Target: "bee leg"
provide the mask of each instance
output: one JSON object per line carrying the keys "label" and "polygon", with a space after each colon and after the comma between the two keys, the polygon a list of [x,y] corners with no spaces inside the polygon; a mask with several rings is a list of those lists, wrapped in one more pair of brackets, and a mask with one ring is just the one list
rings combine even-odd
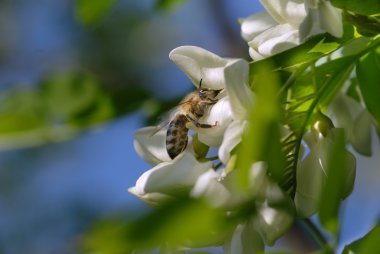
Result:
{"label": "bee leg", "polygon": [[218,121],[216,121],[214,125],[210,124],[199,123],[199,122],[188,114],[186,115],[187,119],[188,119],[198,128],[210,128],[215,127],[219,125]]}

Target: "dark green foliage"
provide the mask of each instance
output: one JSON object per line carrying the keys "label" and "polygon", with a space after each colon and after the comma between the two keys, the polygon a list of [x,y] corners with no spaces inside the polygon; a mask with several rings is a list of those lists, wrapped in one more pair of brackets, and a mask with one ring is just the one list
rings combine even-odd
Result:
{"label": "dark green foliage", "polygon": [[331,0],[331,3],[335,6],[344,10],[364,15],[371,15],[380,13],[380,1],[378,0],[359,0],[361,1],[355,0]]}
{"label": "dark green foliage", "polygon": [[[380,133],[380,109],[379,105],[380,83],[380,47],[376,47],[367,54],[361,57],[356,67],[356,71],[359,85],[363,98],[368,110],[376,122],[376,126],[379,133]],[[380,40],[377,41],[380,42]]]}

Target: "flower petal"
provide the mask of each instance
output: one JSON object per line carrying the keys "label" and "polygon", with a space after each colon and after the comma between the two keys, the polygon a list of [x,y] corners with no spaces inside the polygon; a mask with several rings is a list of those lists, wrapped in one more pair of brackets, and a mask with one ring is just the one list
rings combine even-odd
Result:
{"label": "flower petal", "polygon": [[260,201],[256,202],[257,213],[254,215],[253,222],[254,226],[260,234],[266,245],[273,245],[277,239],[284,235],[293,223],[294,219],[294,207],[292,202],[289,196],[285,195],[278,185],[272,182],[268,178],[268,183],[265,189],[265,193],[264,198],[260,203]]}
{"label": "flower petal", "polygon": [[231,152],[241,141],[241,137],[245,128],[248,122],[244,121],[233,121],[227,128],[224,134],[223,141],[221,145],[220,146],[218,153],[219,159],[225,164],[229,161]]}
{"label": "flower petal", "polygon": [[245,39],[243,40],[249,41],[251,40],[256,36],[267,29],[278,24],[268,13],[264,11],[265,12],[260,12],[243,19],[240,19],[241,27],[241,36]]}
{"label": "flower petal", "polygon": [[336,127],[344,128],[346,131],[348,140],[352,145],[356,151],[362,154],[367,156],[371,155],[371,129],[372,121],[370,116],[367,110],[359,103],[353,99],[344,94],[339,94],[335,98],[330,105],[329,109],[328,114],[332,119]]}
{"label": "flower petal", "polygon": [[249,66],[248,62],[242,59],[237,59],[237,60],[228,64],[224,70],[224,74],[226,85],[227,94],[229,98],[234,115],[236,119],[246,119],[249,111],[252,108],[254,99],[253,98],[253,94],[249,87],[248,83],[249,75]]}
{"label": "flower petal", "polygon": [[156,207],[171,201],[172,199],[173,201],[173,197],[169,195],[161,193],[150,193],[140,194],[136,192],[136,187],[132,187],[127,190],[130,192],[130,193],[136,196],[147,204],[152,206]]}
{"label": "flower petal", "polygon": [[269,13],[277,22],[281,24],[288,23],[292,25],[293,27],[298,28],[302,21],[306,15],[305,5],[304,4],[304,0],[260,0],[260,1]]}
{"label": "flower petal", "polygon": [[293,28],[288,24],[281,24],[283,25],[278,25],[265,31],[256,37],[247,44],[261,55],[265,57],[268,57],[286,50],[299,45],[299,37],[298,30]]}
{"label": "flower petal", "polygon": [[312,36],[318,34],[326,32],[321,28],[320,23],[320,14],[318,9],[309,9],[307,16],[305,18],[301,24],[299,30],[300,41],[304,42]]}
{"label": "flower petal", "polygon": [[185,73],[192,81],[194,85],[198,87],[201,79],[203,80],[202,85],[208,88],[217,90],[225,88],[223,70],[226,65],[233,60],[224,59],[213,53],[199,47],[193,46],[181,46],[171,51],[169,55],[170,59],[176,63]]}
{"label": "flower petal", "polygon": [[156,130],[156,127],[146,127],[137,130],[134,135],[134,145],[135,149],[140,156],[146,161],[152,165],[156,165],[164,161],[171,161],[171,160],[166,150],[166,129],[163,129],[157,132],[156,134],[152,135]]}
{"label": "flower petal", "polygon": [[339,38],[343,36],[343,26],[342,19],[341,10],[337,9],[338,8],[333,7],[330,1],[321,1],[319,6],[320,12],[320,16],[321,28],[330,34],[334,36]]}
{"label": "flower petal", "polygon": [[209,128],[195,128],[198,133],[198,139],[205,144],[211,147],[219,146],[222,142],[224,133],[227,127],[233,120],[233,116],[230,103],[227,97],[223,97],[225,98],[220,99],[216,104],[212,106],[209,113],[204,117],[200,119],[200,123],[205,123],[213,125],[217,123],[219,125]]}
{"label": "flower petal", "polygon": [[367,110],[363,108],[363,111],[354,119],[352,129],[352,134],[350,142],[355,149],[355,150],[364,155],[371,156],[372,152],[371,145],[372,145],[371,132],[372,121],[371,116]]}
{"label": "flower petal", "polygon": [[230,240],[228,240],[224,246],[224,254],[248,254],[263,253],[264,249],[264,244],[262,239],[258,232],[254,228],[251,222],[249,221],[246,223],[237,225],[237,226],[232,235]]}
{"label": "flower petal", "polygon": [[201,163],[196,160],[192,154],[188,152],[184,152],[184,153],[176,157],[173,161],[161,163],[141,175],[137,182],[134,190],[137,195],[143,195],[149,193],[153,193],[157,192],[172,195],[176,195],[183,191],[189,190],[194,184],[199,176],[203,173],[212,168],[212,163],[210,162]]}
{"label": "flower petal", "polygon": [[198,198],[203,197],[212,207],[223,207],[228,201],[231,197],[232,193],[227,188],[220,180],[221,176],[218,172],[215,172],[215,170],[211,169],[199,177],[194,187],[191,192],[191,196]]}

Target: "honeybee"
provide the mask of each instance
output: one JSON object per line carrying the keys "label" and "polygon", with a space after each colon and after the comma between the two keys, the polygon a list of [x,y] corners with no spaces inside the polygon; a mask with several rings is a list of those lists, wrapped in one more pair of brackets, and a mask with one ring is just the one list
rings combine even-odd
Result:
{"label": "honeybee", "polygon": [[188,136],[189,126],[192,122],[196,128],[211,128],[217,126],[218,122],[212,124],[204,123],[200,123],[199,119],[204,116],[211,106],[215,104],[218,100],[217,97],[223,89],[218,90],[214,90],[206,88],[202,88],[202,78],[200,81],[199,88],[195,91],[187,95],[180,103],[172,117],[157,128],[159,129],[163,128],[168,122],[169,124],[166,135],[166,148],[169,156],[172,160],[185,150],[188,142]]}

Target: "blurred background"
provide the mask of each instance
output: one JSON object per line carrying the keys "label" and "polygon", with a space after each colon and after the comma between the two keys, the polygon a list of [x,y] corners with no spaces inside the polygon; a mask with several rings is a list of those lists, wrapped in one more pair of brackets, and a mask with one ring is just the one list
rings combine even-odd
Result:
{"label": "blurred background", "polygon": [[[89,230],[98,220],[120,214],[131,217],[149,208],[127,191],[144,171],[150,168],[135,152],[133,146],[133,134],[136,129],[156,121],[159,115],[174,106],[182,96],[193,88],[192,84],[180,70],[169,60],[168,55],[173,48],[183,45],[197,45],[225,57],[242,57],[248,59],[248,48],[240,36],[238,18],[245,17],[262,9],[258,1],[246,0],[231,1],[225,0],[96,0],[0,0],[0,253],[8,254],[31,253],[45,254],[82,253],[77,247],[83,233]],[[378,180],[380,176],[379,141],[374,139],[372,158],[358,156],[358,173],[354,192],[345,204],[343,215],[342,246],[369,231],[378,218],[380,205]]]}

